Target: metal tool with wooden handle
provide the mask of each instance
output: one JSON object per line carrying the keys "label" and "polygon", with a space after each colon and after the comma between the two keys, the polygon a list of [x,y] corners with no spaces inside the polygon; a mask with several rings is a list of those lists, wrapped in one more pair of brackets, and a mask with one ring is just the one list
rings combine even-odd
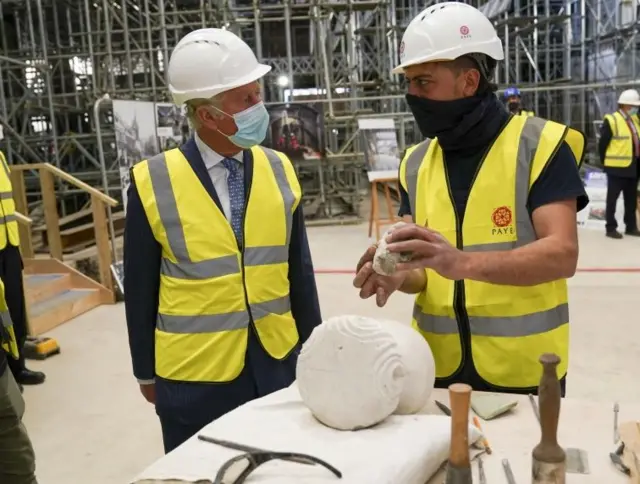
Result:
{"label": "metal tool with wooden handle", "polygon": [[557,433],[561,401],[561,389],[557,374],[557,366],[561,359],[555,354],[546,353],[542,355],[539,360],[543,367],[543,372],[540,382],[538,393],[538,405],[540,418],[541,436],[540,443],[533,449],[532,484],[566,484],[566,453],[558,443]]}
{"label": "metal tool with wooden handle", "polygon": [[470,463],[469,448],[469,422],[470,400],[472,389],[469,385],[463,384],[454,384],[449,387],[449,393],[451,413],[451,438],[449,459],[445,484],[472,484],[472,475]]}

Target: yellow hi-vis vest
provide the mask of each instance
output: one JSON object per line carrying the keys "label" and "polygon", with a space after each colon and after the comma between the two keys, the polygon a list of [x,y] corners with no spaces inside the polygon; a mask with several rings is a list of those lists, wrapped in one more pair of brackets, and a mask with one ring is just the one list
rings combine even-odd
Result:
{"label": "yellow hi-vis vest", "polygon": [[12,321],[5,298],[5,291],[3,282],[0,279],[0,346],[4,351],[15,359],[19,359],[19,351]]}
{"label": "yellow hi-vis vest", "polygon": [[[416,297],[412,324],[425,338],[433,351],[438,379],[452,377],[463,366],[467,340],[461,336],[461,329],[468,319],[473,363],[479,375],[488,383],[501,388],[524,388],[538,385],[542,370],[537,358],[544,352],[554,352],[562,358],[557,372],[562,376],[567,371],[569,338],[567,288],[566,280],[562,280],[526,287],[499,285],[470,280],[454,282],[427,268],[427,287]],[[454,204],[441,148],[437,141],[427,140],[409,149],[400,167],[400,180],[409,196],[415,223],[439,232],[453,245],[464,251],[497,251],[514,249],[535,241],[537,237],[527,209],[529,190],[563,141],[577,148],[576,157],[581,164],[586,140],[583,134],[560,124],[535,117],[512,116],[482,161],[471,188],[462,225]],[[458,314],[455,305],[456,297],[461,290],[465,306],[464,314]]]}
{"label": "yellow hi-vis vest", "polygon": [[232,227],[205,189],[180,149],[173,149],[134,165],[133,172],[136,186],[155,237],[162,247],[162,253],[158,316],[155,334],[155,370],[158,377],[180,381],[205,382],[228,382],[238,377],[244,367],[250,321],[252,321],[262,346],[274,359],[285,359],[296,346],[300,337],[290,310],[288,268],[288,258],[293,215],[301,197],[301,189],[291,161],[281,153],[260,147],[251,148],[253,158],[253,175],[243,225],[244,239],[243,250],[239,249]]}
{"label": "yellow hi-vis vest", "polygon": [[535,115],[536,114],[532,111],[521,110],[519,114],[520,115],[526,117],[534,117]]}
{"label": "yellow hi-vis vest", "polygon": [[[632,164],[634,147],[631,130],[628,125],[623,115],[618,111],[612,114],[605,115],[604,119],[608,121],[610,127],[612,132],[612,137],[607,148],[605,153],[604,166],[614,168],[627,168]],[[640,126],[636,116],[630,116],[636,128],[638,134],[640,134]]]}
{"label": "yellow hi-vis vest", "polygon": [[0,250],[5,248],[9,244],[15,246],[19,246],[19,230],[17,220],[15,213],[15,205],[13,197],[12,187],[10,175],[10,169],[2,152],[0,152],[0,163],[2,167],[0,171]]}

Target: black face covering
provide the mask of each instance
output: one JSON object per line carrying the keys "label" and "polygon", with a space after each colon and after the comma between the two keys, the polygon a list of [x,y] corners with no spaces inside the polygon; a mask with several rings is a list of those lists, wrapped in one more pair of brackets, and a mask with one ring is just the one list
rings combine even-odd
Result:
{"label": "black face covering", "polygon": [[438,142],[444,150],[448,150],[466,146],[480,142],[485,143],[485,135],[489,129],[495,132],[490,133],[489,137],[493,136],[497,130],[492,130],[498,120],[498,130],[506,114],[502,105],[491,91],[485,94],[449,101],[436,101],[407,94],[406,99],[423,136],[427,138],[438,138]]}
{"label": "black face covering", "polygon": [[520,112],[521,108],[521,106],[520,102],[509,102],[508,105],[509,112],[516,113]]}

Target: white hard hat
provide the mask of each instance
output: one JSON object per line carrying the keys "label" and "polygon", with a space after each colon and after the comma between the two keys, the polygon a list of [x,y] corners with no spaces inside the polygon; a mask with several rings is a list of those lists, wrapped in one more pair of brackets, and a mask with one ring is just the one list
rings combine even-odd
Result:
{"label": "white hard hat", "polygon": [[175,103],[180,105],[192,99],[203,98],[210,98],[218,94],[260,79],[271,70],[271,66],[259,63],[251,48],[241,39],[230,31],[214,28],[195,30],[181,39],[174,49],[169,60],[168,71],[169,88]]}
{"label": "white hard hat", "polygon": [[618,104],[623,105],[640,106],[640,95],[637,90],[633,89],[624,90],[620,95],[618,99]]}
{"label": "white hard hat", "polygon": [[410,22],[404,34],[400,48],[400,64],[391,71],[395,74],[401,74],[404,68],[413,65],[436,61],[448,61],[453,60],[461,56],[475,53],[484,54],[497,61],[502,60],[504,56],[502,44],[490,20],[478,10],[470,5],[456,2],[446,2],[432,5],[424,10]]}

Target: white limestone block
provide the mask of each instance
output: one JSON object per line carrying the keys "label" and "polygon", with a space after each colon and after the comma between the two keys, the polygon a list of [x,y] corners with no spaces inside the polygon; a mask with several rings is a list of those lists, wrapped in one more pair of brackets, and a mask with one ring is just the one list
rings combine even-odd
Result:
{"label": "white limestone block", "polygon": [[345,315],[331,318],[315,328],[311,336],[304,344],[297,362],[297,383],[302,400],[316,418],[328,427],[341,430],[354,430],[369,427],[381,422],[394,413],[403,414],[415,413],[425,406],[434,387],[435,375],[434,361],[430,348],[422,336],[410,327],[394,321],[382,321],[360,316]]}
{"label": "white limestone block", "polygon": [[394,224],[386,231],[378,242],[377,248],[373,260],[373,270],[380,275],[392,275],[396,270],[397,262],[405,262],[411,259],[411,254],[397,253],[392,253],[387,250],[388,243],[386,241],[386,237],[392,232],[398,228],[407,224],[401,221]]}
{"label": "white limestone block", "polygon": [[400,415],[414,414],[420,411],[428,402],[435,385],[435,362],[430,348],[426,340],[411,326],[391,320],[383,320],[386,330],[392,333],[401,355],[404,376],[403,387],[400,397],[399,404],[394,413]]}

